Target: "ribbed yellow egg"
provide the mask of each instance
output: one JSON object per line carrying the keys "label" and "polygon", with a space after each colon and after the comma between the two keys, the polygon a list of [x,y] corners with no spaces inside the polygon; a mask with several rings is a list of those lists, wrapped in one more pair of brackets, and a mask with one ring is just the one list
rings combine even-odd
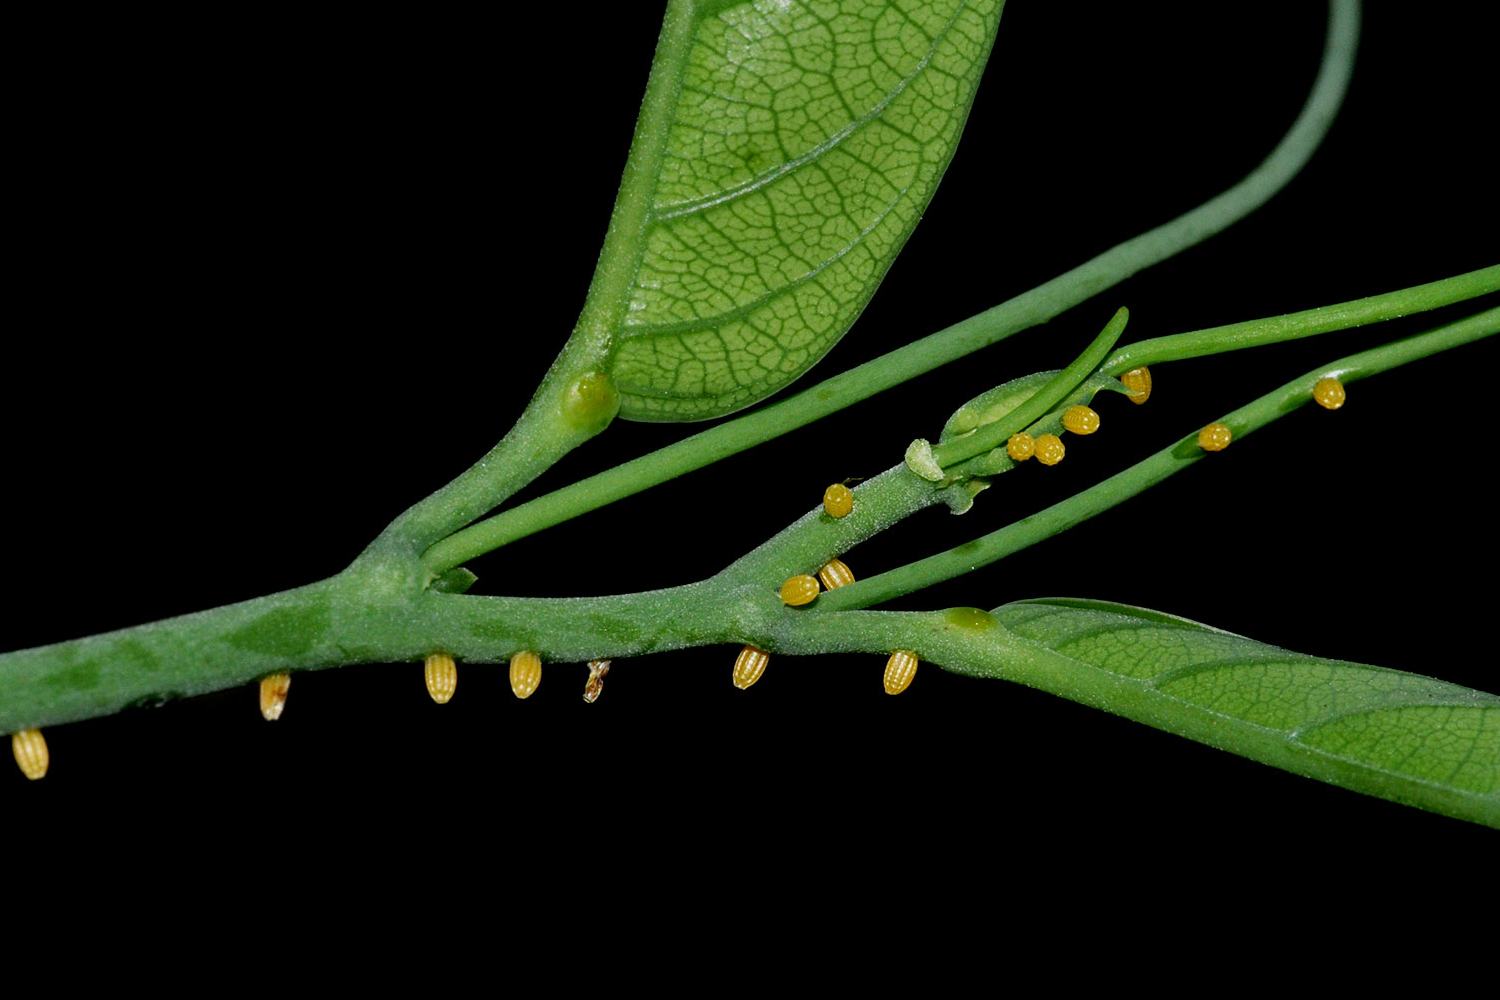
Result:
{"label": "ribbed yellow egg", "polygon": [[1148,367],[1142,366],[1126,372],[1119,377],[1121,382],[1133,395],[1127,395],[1131,402],[1138,405],[1144,403],[1149,399],[1152,389],[1152,377]]}
{"label": "ribbed yellow egg", "polygon": [[30,729],[12,733],[12,748],[15,762],[28,780],[38,780],[46,775],[50,761],[50,755],[48,747],[41,731],[36,729]]}
{"label": "ribbed yellow egg", "polygon": [[769,660],[769,653],[751,645],[745,645],[739,654],[734,665],[733,682],[738,689],[746,689],[756,683],[764,672]]}
{"label": "ribbed yellow egg", "polygon": [[426,657],[424,663],[424,675],[426,687],[433,701],[439,704],[446,704],[453,696],[456,690],[457,676],[456,663],[452,657],[445,653],[435,653]]}
{"label": "ribbed yellow egg", "polygon": [[834,558],[821,569],[818,575],[824,587],[829,590],[837,589],[854,583],[855,579],[849,567],[838,558]]}
{"label": "ribbed yellow egg", "polygon": [[528,650],[524,650],[512,655],[510,662],[509,678],[513,693],[520,699],[529,698],[537,689],[540,683],[542,670],[542,663],[537,653]]}
{"label": "ribbed yellow egg", "polygon": [[779,591],[781,600],[788,606],[801,606],[811,603],[818,595],[820,591],[818,580],[813,576],[806,574],[799,574],[789,578],[784,582]]}
{"label": "ribbed yellow egg", "polygon": [[852,512],[853,504],[853,498],[852,491],[845,485],[835,483],[826,488],[823,498],[823,503],[825,511],[829,516],[841,519]]}
{"label": "ribbed yellow egg", "polygon": [[887,694],[895,695],[903,692],[912,682],[919,663],[917,655],[913,652],[905,650],[896,650],[889,656],[884,675],[884,687]]}

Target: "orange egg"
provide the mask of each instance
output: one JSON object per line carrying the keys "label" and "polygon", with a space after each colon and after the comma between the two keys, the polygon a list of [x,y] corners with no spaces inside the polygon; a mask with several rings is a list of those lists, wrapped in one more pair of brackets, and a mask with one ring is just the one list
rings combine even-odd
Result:
{"label": "orange egg", "polygon": [[1219,422],[1214,422],[1204,427],[1200,432],[1198,439],[1199,447],[1206,451],[1214,452],[1221,451],[1228,447],[1232,439],[1232,433],[1229,427]]}
{"label": "orange egg", "polygon": [[1330,377],[1326,377],[1319,380],[1314,387],[1313,396],[1316,402],[1325,409],[1336,410],[1343,406],[1346,399],[1346,389],[1338,379]]}
{"label": "orange egg", "polygon": [[1120,381],[1131,394],[1127,396],[1133,404],[1142,404],[1149,399],[1152,389],[1152,377],[1148,367],[1142,366],[1126,372],[1119,377]]}
{"label": "orange egg", "polygon": [[852,491],[845,485],[836,483],[826,488],[823,498],[824,509],[829,516],[841,519],[852,512],[853,504],[853,498]]}
{"label": "orange egg", "polygon": [[1086,406],[1080,405],[1070,406],[1063,414],[1062,421],[1064,428],[1073,434],[1087,435],[1096,432],[1100,425],[1100,418],[1097,412]]}
{"label": "orange egg", "polygon": [[1064,444],[1058,436],[1053,434],[1042,434],[1035,439],[1035,458],[1043,465],[1052,466],[1057,464],[1064,458],[1066,451]]}

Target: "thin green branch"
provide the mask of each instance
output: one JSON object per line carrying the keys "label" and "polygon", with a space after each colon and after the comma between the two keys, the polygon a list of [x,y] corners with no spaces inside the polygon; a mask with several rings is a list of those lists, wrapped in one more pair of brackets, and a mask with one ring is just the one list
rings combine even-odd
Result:
{"label": "thin green branch", "polygon": [[[955,548],[822,595],[809,611],[816,613],[865,608],[968,573],[1061,532],[1123,502],[1205,457],[1195,431],[1140,463],[1034,515]],[[1500,332],[1499,306],[1425,333],[1345,358],[1299,377],[1222,418],[1236,441],[1310,401],[1317,380],[1330,376],[1349,383]]]}
{"label": "thin green branch", "polygon": [[777,534],[738,559],[716,575],[715,580],[773,588],[793,574],[815,572],[836,556],[843,556],[863,542],[921,510],[946,503],[954,510],[964,510],[973,499],[961,484],[942,488],[917,476],[901,463],[861,483],[853,490],[854,506],[848,517],[832,518],[820,506],[809,511]]}
{"label": "thin green branch", "polygon": [[1146,268],[1213,236],[1261,206],[1297,174],[1320,144],[1339,109],[1349,81],[1359,33],[1359,0],[1331,0],[1328,31],[1318,77],[1297,119],[1270,155],[1238,184],[1182,216],[1119,245],[1048,282],[995,307],[771,405],[487,519],[438,541],[423,556],[429,572],[438,573],[502,546],[773,439],[1055,317]]}
{"label": "thin green branch", "polygon": [[[943,487],[919,478],[902,463],[856,486],[853,514],[840,520],[828,516],[817,506],[782,531],[727,567],[719,576],[773,586],[792,574],[810,572],[918,511],[944,503],[957,512],[965,509],[970,495],[960,484]],[[1452,303],[1461,287],[1469,294],[1480,295],[1490,290],[1487,282],[1468,281],[1483,271],[1453,279],[1329,307],[1327,313],[1355,318],[1366,315],[1359,303],[1382,302],[1381,308],[1403,315]],[[1272,317],[1256,323],[1237,324],[1236,346],[1243,348],[1277,341],[1277,333],[1287,328],[1286,317]],[[957,480],[975,475],[992,477],[1012,469],[1016,464],[1001,452],[999,457],[981,456],[946,470]],[[1191,345],[1201,345],[1214,354],[1217,342],[1194,333],[1158,339],[1178,343],[1173,360],[1185,358]],[[1065,405],[1085,399],[1087,393],[1076,393],[1027,428],[1031,433],[1053,432]],[[1415,292],[1405,309],[1401,307],[1405,293]],[[826,607],[833,598],[820,598],[819,607]],[[1316,332],[1331,332],[1332,326]],[[1158,342],[1144,341],[1138,347]]]}
{"label": "thin green branch", "polygon": [[1141,341],[1119,349],[1099,367],[1104,374],[1117,376],[1135,367],[1192,358],[1349,329],[1435,309],[1500,291],[1500,264],[1456,276],[1387,293],[1270,318],[1264,318]]}
{"label": "thin green branch", "polygon": [[[468,470],[403,513],[363,552],[355,564],[379,564],[404,577],[430,543],[451,534],[495,507],[556,463],[559,459],[604,429],[618,408],[618,397],[607,387],[604,399],[585,404],[583,422],[569,418],[582,394],[577,388],[592,381],[590,358],[580,352],[565,350],[549,371],[520,418],[500,442]],[[442,571],[429,573],[416,566],[424,586]],[[590,408],[597,411],[592,418],[587,414]]]}

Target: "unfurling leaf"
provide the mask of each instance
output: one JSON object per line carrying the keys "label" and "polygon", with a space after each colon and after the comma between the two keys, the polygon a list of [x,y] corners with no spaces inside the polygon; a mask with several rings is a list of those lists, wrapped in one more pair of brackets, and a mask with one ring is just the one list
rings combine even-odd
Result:
{"label": "unfurling leaf", "polygon": [[[1029,400],[1059,374],[1059,370],[1049,370],[1014,379],[981,394],[962,406],[951,416],[941,432],[940,443],[946,443],[1001,419]],[[1106,375],[1094,374],[1089,376],[1053,411],[1033,425],[1033,436],[1038,433],[1054,432],[1063,427],[1062,415],[1068,406],[1091,401],[1099,391],[1128,392],[1119,380]]]}
{"label": "unfurling leaf", "polygon": [[[652,190],[637,236],[620,243],[634,259],[601,262],[600,275],[631,271],[625,300],[612,309],[610,374],[621,395],[621,415],[637,420],[676,421],[712,418],[745,407],[793,381],[831,349],[861,312],[914,227],[951,159],[997,29],[1003,0],[764,0],[752,3],[696,3],[689,29],[663,38],[651,86],[671,86],[676,96],[663,122],[643,116],[626,178],[645,172]],[[664,143],[642,141],[652,127],[664,130]]]}

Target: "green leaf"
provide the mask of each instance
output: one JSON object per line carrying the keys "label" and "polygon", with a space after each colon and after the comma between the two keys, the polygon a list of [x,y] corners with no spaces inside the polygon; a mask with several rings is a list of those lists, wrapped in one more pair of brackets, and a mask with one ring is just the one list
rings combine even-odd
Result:
{"label": "green leaf", "polygon": [[610,373],[621,394],[621,415],[637,420],[676,421],[712,418],[745,407],[795,380],[833,347],[862,311],[921,215],[955,149],[998,25],[1003,0],[763,0],[753,3],[679,3],[669,13],[612,227],[584,316],[611,345]]}
{"label": "green leaf", "polygon": [[[1403,671],[1303,655],[1160,613],[1126,606],[1068,599],[1013,602],[992,613],[1014,635],[1043,654],[1036,664],[1036,676],[1016,678],[1259,761],[1362,792],[1500,828],[1500,697]],[[994,673],[981,668],[965,672]]]}

